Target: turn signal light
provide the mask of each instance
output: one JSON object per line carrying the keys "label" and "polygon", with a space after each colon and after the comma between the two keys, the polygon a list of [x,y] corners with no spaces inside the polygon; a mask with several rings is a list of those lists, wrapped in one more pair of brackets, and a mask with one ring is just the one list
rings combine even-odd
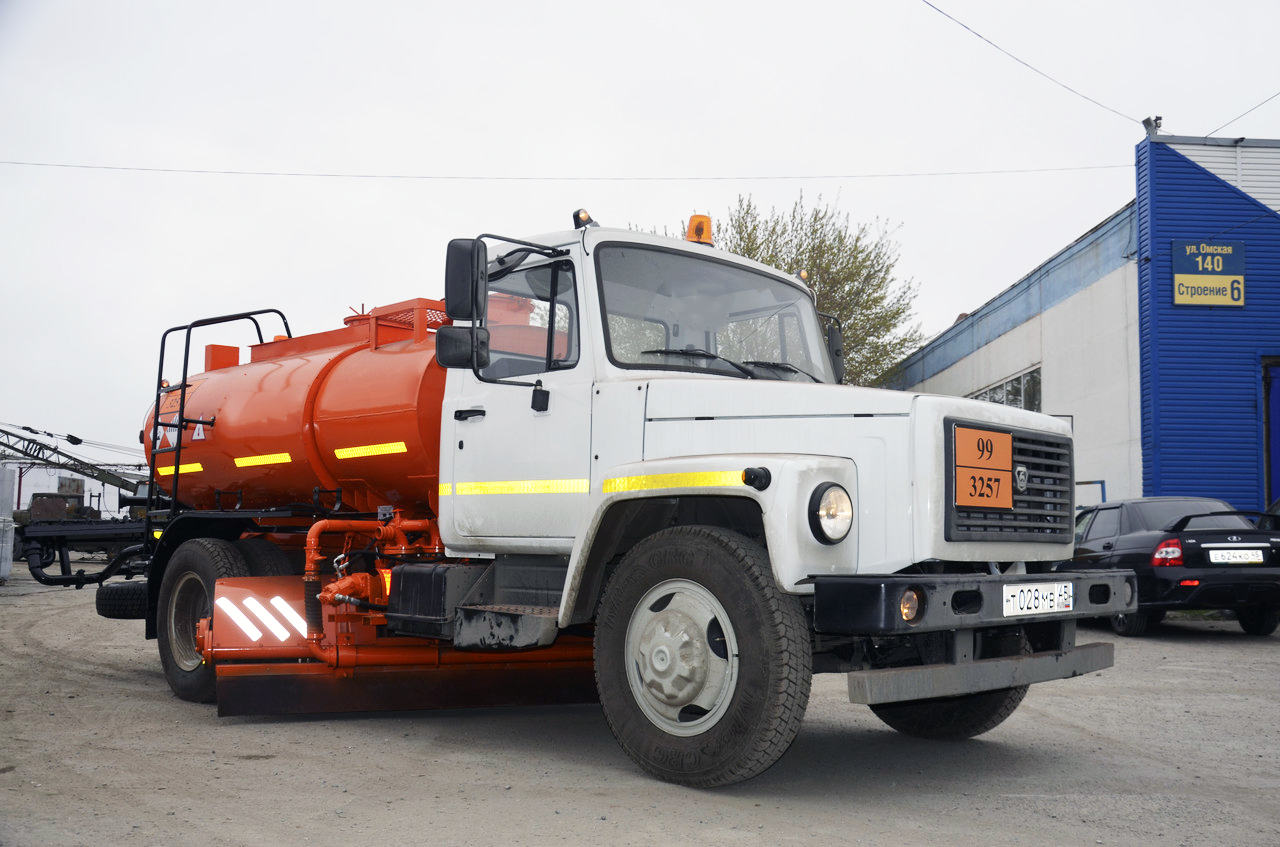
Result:
{"label": "turn signal light", "polygon": [[900,615],[902,620],[909,623],[917,619],[922,611],[922,599],[919,591],[914,588],[909,588],[904,591],[900,597],[899,608]]}
{"label": "turn signal light", "polygon": [[1169,539],[1160,543],[1152,554],[1151,566],[1184,566],[1183,552],[1178,539]]}

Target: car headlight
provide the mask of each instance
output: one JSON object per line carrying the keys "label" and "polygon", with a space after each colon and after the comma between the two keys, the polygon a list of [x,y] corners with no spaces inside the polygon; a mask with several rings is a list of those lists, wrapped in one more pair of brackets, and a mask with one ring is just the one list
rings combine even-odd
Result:
{"label": "car headlight", "polygon": [[816,488],[811,496],[809,504],[809,518],[811,530],[818,541],[825,544],[837,544],[847,537],[852,527],[854,516],[852,501],[847,491],[837,483],[824,483]]}

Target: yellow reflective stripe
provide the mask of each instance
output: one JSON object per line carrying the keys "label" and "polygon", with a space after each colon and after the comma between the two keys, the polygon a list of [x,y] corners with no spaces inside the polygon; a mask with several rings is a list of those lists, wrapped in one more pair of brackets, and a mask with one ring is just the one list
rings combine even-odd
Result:
{"label": "yellow reflective stripe", "polygon": [[711,472],[695,472],[646,475],[606,479],[603,484],[603,493],[612,493],[672,488],[724,487],[742,485],[742,471],[713,471]]}
{"label": "yellow reflective stripe", "polygon": [[395,442],[340,448],[335,449],[334,453],[337,459],[348,459],[409,452],[404,441]]}
{"label": "yellow reflective stripe", "polygon": [[237,457],[233,459],[236,467],[250,467],[275,464],[291,463],[291,455],[287,452],[282,453],[266,454],[253,456]]}
{"label": "yellow reflective stripe", "polygon": [[441,483],[439,486],[439,496],[452,496],[452,484],[448,483]]}
{"label": "yellow reflective stripe", "polygon": [[[184,474],[204,471],[202,464],[198,463],[185,463],[177,467],[178,472]],[[156,467],[156,473],[161,476],[166,476],[173,475],[175,469],[173,465],[166,467]]]}
{"label": "yellow reflective stripe", "polygon": [[589,479],[563,479],[561,480],[527,480],[476,482],[458,482],[451,487],[447,482],[440,485],[440,495],[456,494],[460,496],[477,495],[530,494],[582,494],[589,493]]}

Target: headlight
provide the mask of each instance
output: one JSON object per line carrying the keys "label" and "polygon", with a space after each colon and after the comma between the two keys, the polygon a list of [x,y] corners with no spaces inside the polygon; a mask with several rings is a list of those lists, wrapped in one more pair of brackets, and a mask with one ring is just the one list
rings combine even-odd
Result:
{"label": "headlight", "polygon": [[852,527],[854,515],[851,498],[844,488],[834,483],[825,483],[814,490],[809,502],[809,514],[811,530],[818,541],[825,544],[835,544],[847,537]]}

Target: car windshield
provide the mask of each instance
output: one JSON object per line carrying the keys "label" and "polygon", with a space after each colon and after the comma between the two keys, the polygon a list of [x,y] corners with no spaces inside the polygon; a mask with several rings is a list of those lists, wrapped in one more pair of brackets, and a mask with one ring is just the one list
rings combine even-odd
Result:
{"label": "car windshield", "polygon": [[812,301],[805,289],[769,275],[709,257],[702,258],[682,252],[634,245],[604,244],[595,251],[605,313],[610,359],[621,367],[712,372],[736,377],[827,383],[835,382],[825,347],[823,331]]}
{"label": "car windshield", "polygon": [[[1228,503],[1216,500],[1189,499],[1187,500],[1159,500],[1136,503],[1134,507],[1140,517],[1142,525],[1151,529],[1162,529],[1189,515],[1204,515],[1211,512],[1232,511],[1232,507]],[[1214,528],[1231,529],[1253,529],[1253,524],[1242,515],[1215,515],[1217,516],[1196,518],[1190,521],[1187,528],[1192,529],[1210,529]]]}

